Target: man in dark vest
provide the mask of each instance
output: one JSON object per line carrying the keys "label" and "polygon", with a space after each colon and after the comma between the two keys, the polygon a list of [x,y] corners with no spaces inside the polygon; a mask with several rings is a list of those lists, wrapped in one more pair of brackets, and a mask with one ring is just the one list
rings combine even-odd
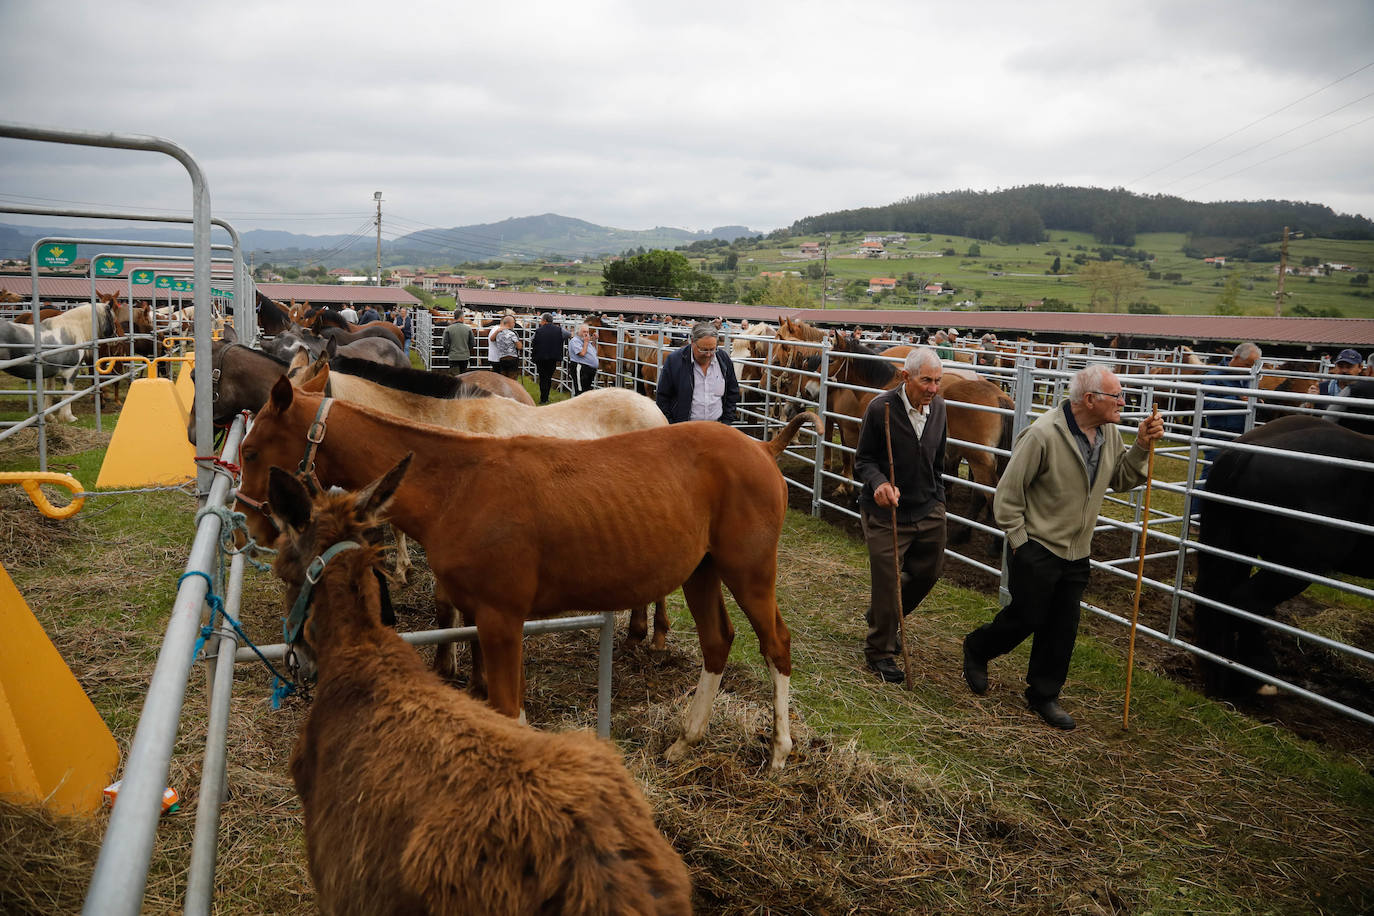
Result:
{"label": "man in dark vest", "polygon": [[534,334],[532,344],[532,357],[536,368],[540,393],[539,405],[547,404],[555,372],[563,356],[565,336],[561,327],[553,321],[553,314],[546,312],[541,315],[540,323]]}
{"label": "man in dark vest", "polygon": [[[899,614],[910,614],[934,586],[943,568],[945,544],[945,492],[941,476],[946,445],[946,402],[938,395],[943,368],[939,356],[929,346],[912,350],[899,374],[903,383],[873,399],[864,413],[855,460],[856,478],[863,484],[859,500],[862,527],[870,555],[871,588],[865,656],[868,667],[886,682],[899,683],[906,677],[894,659],[901,651]],[[900,557],[901,607],[897,604],[897,558]],[[888,427],[891,431],[892,469],[888,459]],[[893,506],[897,511],[894,555]]]}

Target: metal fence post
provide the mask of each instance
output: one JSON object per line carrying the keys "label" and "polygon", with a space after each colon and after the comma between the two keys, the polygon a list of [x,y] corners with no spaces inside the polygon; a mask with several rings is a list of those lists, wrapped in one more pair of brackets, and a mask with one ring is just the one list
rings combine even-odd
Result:
{"label": "metal fence post", "polygon": [[828,366],[831,353],[831,347],[828,338],[821,350],[820,376],[817,400],[817,414],[819,427],[816,431],[816,443],[813,482],[812,507],[811,514],[815,517],[820,517],[827,455],[826,414],[828,395]]}

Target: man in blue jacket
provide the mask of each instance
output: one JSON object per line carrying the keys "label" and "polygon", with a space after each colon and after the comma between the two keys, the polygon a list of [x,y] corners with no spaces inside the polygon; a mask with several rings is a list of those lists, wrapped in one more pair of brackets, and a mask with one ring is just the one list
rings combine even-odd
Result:
{"label": "man in blue jacket", "polygon": [[693,327],[689,343],[665,358],[657,381],[656,402],[671,423],[693,420],[716,420],[732,425],[740,395],[740,389],[734,368],[726,348],[718,346],[718,331],[709,323],[698,323]]}

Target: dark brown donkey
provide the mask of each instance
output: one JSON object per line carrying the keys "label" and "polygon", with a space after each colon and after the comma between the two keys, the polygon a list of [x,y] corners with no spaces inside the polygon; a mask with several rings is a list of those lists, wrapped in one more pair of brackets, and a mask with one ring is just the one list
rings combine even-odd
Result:
{"label": "dark brown donkey", "polygon": [[787,504],[786,484],[775,463],[777,443],[760,443],[723,424],[696,422],[585,441],[530,437],[498,438],[472,436],[390,417],[357,406],[297,391],[283,378],[276,385],[242,446],[243,475],[237,498],[255,539],[270,544],[276,534],[262,509],[270,466],[312,468],[321,485],[360,488],[414,452],[414,464],[390,506],[391,523],[424,545],[436,582],[436,600],[451,603],[473,619],[486,665],[489,702],[512,718],[523,714],[522,622],[574,610],[609,611],[644,605],[681,586],[699,633],[704,668],[680,737],[667,752],[676,760],[704,736],[734,634],[720,588],[727,585],[755,631],[774,686],[774,722],[771,767],[782,768],[792,747],[787,704],[791,669],[789,631],[777,609],[775,590],[777,547]]}
{"label": "dark brown donkey", "polygon": [[[380,621],[376,569],[381,551],[369,541],[405,473],[409,458],[361,492],[310,496],[301,480],[272,468],[268,490],[280,537],[274,571],[286,582],[297,651],[311,656],[320,674],[315,697],[290,759],[291,774],[302,801],[309,867],[320,911],[329,914],[444,913],[689,914],[691,885],[682,860],[656,829],[650,809],[614,747],[583,732],[557,734],[528,729],[447,685],[427,670],[418,653]],[[305,588],[308,569],[316,585]]]}

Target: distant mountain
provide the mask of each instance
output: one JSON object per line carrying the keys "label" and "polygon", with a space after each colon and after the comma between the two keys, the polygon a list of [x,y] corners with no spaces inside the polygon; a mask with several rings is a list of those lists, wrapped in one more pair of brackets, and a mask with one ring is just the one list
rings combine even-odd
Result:
{"label": "distant mountain", "polygon": [[1276,200],[1203,203],[1165,195],[1140,195],[1125,190],[1055,185],[1031,185],[994,192],[954,191],[910,196],[890,205],[839,211],[803,218],[792,225],[792,234],[813,234],[829,231],[893,231],[911,233],[938,233],[1017,243],[1040,241],[1048,229],[1090,232],[1103,244],[1131,246],[1137,233],[1180,232],[1196,237],[1232,239],[1260,243],[1278,241],[1284,227],[1316,236],[1352,239],[1374,239],[1374,222],[1364,216],[1340,214],[1321,204]]}
{"label": "distant mountain", "polygon": [[[643,230],[627,230],[601,226],[551,213],[446,229],[428,229],[382,242],[383,266],[456,264],[464,261],[566,259],[618,253],[631,248],[672,248],[702,239],[719,238],[727,240],[758,234],[743,226],[727,226],[701,232],[665,227]],[[280,230],[250,230],[242,233],[242,242],[257,262],[301,266],[307,262],[328,267],[360,267],[374,263],[375,248],[370,235],[303,235]],[[0,258],[26,258],[32,243],[39,238],[53,236],[190,242],[190,228],[151,228],[134,225],[112,229],[14,225],[0,223]],[[150,255],[186,253],[175,249],[141,249],[82,245],[78,255],[89,258],[95,251]],[[214,230],[213,242],[228,242],[222,230]]]}
{"label": "distant mountain", "polygon": [[444,229],[425,230],[395,239],[390,250],[394,256],[425,262],[438,263],[499,259],[537,259],[617,254],[629,248],[671,248],[703,239],[718,238],[731,242],[735,237],[754,235],[746,226],[729,226],[698,232],[666,227],[643,230],[616,229],[550,213],[541,215],[506,219],[499,222]]}

